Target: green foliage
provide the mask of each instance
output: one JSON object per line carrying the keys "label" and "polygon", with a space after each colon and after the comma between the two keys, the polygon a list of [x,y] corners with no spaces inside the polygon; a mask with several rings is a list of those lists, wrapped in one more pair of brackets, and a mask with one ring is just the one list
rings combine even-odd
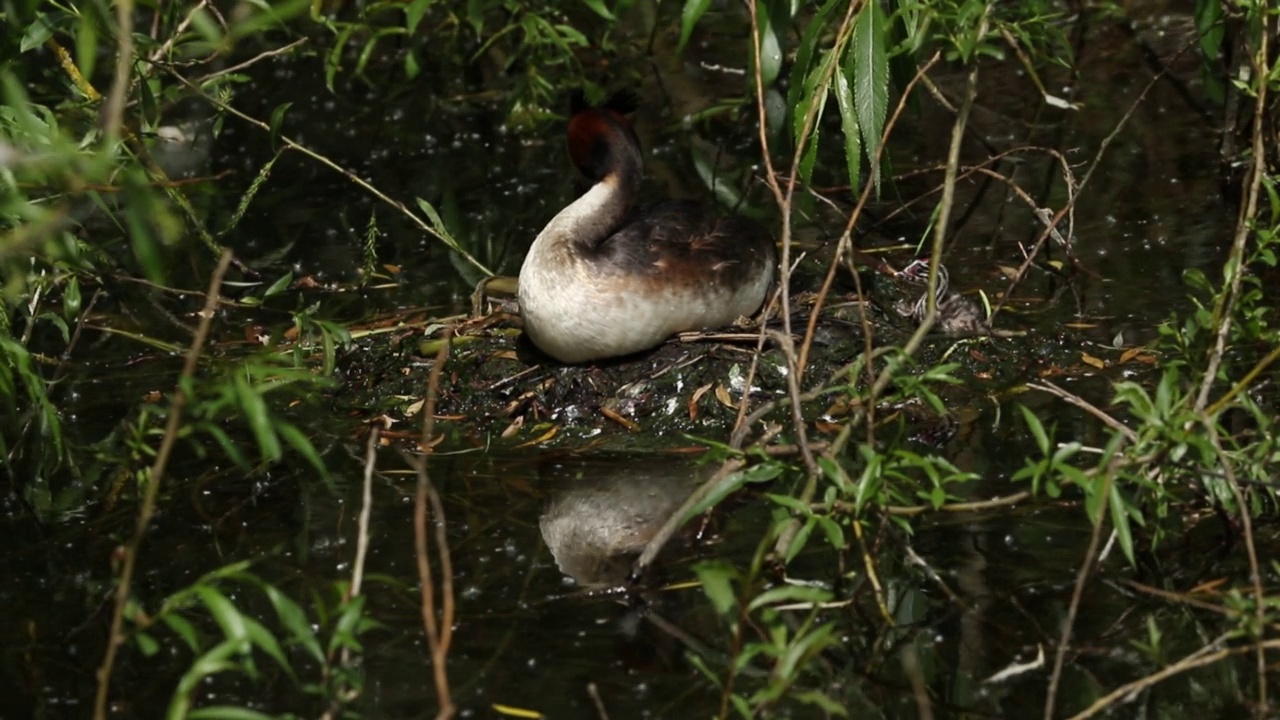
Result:
{"label": "green foliage", "polygon": [[[822,621],[821,607],[833,597],[828,589],[800,584],[785,583],[767,587],[761,573],[767,545],[776,537],[772,533],[764,538],[750,570],[744,573],[722,560],[700,562],[694,568],[704,592],[732,636],[731,645],[738,650],[721,673],[713,668],[706,657],[691,656],[691,662],[722,694],[722,709],[732,707],[739,716],[746,718],[757,717],[785,698],[843,716],[848,714],[841,704],[816,687],[806,687],[806,683],[814,669],[811,661],[838,643],[834,623]],[[776,532],[786,524],[785,518],[774,526]],[[797,618],[795,623],[784,620],[784,615]],[[751,678],[766,678],[761,683]]]}
{"label": "green foliage", "polygon": [[[313,5],[312,20],[334,34],[325,61],[325,80],[331,90],[342,73],[350,73],[368,83],[378,82],[369,69],[380,48],[390,44],[404,47],[402,70],[405,79],[413,80],[426,71],[433,80],[463,74],[475,65],[492,66],[502,76],[512,120],[519,123],[543,119],[563,101],[563,88],[593,83],[584,76],[580,56],[594,45],[603,50],[610,50],[612,23],[633,4],[633,0],[607,3],[603,0],[543,0],[533,3],[510,0],[472,0],[462,5],[428,0],[382,0],[353,7],[354,13],[320,14],[318,3]],[[351,63],[350,45],[361,48]]]}
{"label": "green foliage", "polygon": [[[195,706],[201,686],[217,676],[232,672],[256,681],[265,677],[258,658],[266,657],[305,692],[328,704],[341,703],[360,693],[364,677],[343,659],[346,653],[363,651],[360,636],[379,625],[365,614],[365,596],[350,597],[344,585],[334,587],[331,598],[313,597],[317,605],[310,614],[282,589],[251,572],[249,562],[237,562],[208,573],[190,585],[168,596],[155,613],[149,614],[135,607],[131,639],[145,656],[160,652],[159,629],[164,628],[191,653],[192,661],[175,686],[167,711],[168,718],[263,717],[248,709],[231,706]],[[264,624],[256,607],[264,599],[274,615],[274,625]]]}

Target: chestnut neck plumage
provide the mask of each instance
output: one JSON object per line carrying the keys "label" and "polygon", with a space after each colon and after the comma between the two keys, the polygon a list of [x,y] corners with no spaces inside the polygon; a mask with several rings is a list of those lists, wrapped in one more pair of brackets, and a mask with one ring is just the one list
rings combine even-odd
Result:
{"label": "chestnut neck plumage", "polygon": [[631,208],[642,178],[643,164],[640,148],[624,118],[609,110],[592,109],[584,113],[585,117],[575,117],[574,124],[582,124],[581,128],[571,127],[570,145],[575,164],[594,184],[586,193],[560,211],[547,225],[534,241],[529,253],[536,254],[556,249],[581,250],[594,249],[619,227]]}

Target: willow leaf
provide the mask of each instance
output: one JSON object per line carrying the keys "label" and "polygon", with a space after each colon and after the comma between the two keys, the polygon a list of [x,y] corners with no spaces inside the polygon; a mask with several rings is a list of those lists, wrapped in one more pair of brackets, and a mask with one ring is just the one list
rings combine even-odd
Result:
{"label": "willow leaf", "polygon": [[853,95],[847,75],[842,72],[836,73],[834,89],[841,117],[841,127],[844,140],[845,158],[848,171],[851,193],[856,195],[860,188],[860,167],[862,148],[859,123]]}
{"label": "willow leaf", "polygon": [[888,18],[878,2],[867,2],[859,14],[854,32],[850,56],[858,123],[868,156],[871,160],[871,178],[878,192],[880,181],[880,169],[876,157],[888,108],[888,79],[889,71],[886,45],[887,39]]}
{"label": "willow leaf", "polygon": [[677,54],[681,54],[689,39],[694,27],[710,6],[710,0],[686,0],[682,11],[680,36],[677,48]]}

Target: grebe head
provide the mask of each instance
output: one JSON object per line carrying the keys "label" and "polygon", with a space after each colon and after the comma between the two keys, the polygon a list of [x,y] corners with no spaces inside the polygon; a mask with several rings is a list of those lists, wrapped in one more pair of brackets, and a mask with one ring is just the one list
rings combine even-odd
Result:
{"label": "grebe head", "polygon": [[631,123],[626,116],[638,108],[638,97],[630,91],[624,90],[616,93],[601,106],[595,107],[588,105],[582,91],[575,91],[571,98],[571,117],[568,128],[568,147],[573,164],[591,181],[597,182],[614,170],[620,158],[617,153],[628,152],[635,156],[627,159],[639,162],[640,144]]}
{"label": "grebe head", "polygon": [[[917,259],[904,268],[898,275],[914,284],[921,284],[926,286],[925,290],[905,314],[913,317],[917,320],[922,320],[927,311],[928,298],[927,287],[929,272],[929,261],[924,259]],[[935,288],[935,307],[940,307],[947,298],[949,290],[949,273],[944,265],[939,264],[937,268],[937,278]]]}

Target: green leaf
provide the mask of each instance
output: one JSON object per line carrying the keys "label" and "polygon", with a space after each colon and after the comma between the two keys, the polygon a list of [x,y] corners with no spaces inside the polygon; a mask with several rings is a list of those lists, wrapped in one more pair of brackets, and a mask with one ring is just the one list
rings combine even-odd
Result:
{"label": "green leaf", "polygon": [[80,313],[82,300],[78,278],[71,276],[68,282],[63,295],[63,309],[65,318],[69,320],[75,319]]}
{"label": "green leaf", "polygon": [[787,101],[788,107],[796,109],[797,115],[804,115],[799,109],[802,102],[806,103],[813,97],[806,93],[805,85],[812,59],[819,48],[819,35],[827,26],[827,17],[840,0],[827,0],[819,10],[806,25],[802,38],[797,48],[790,78]]}
{"label": "green leaf", "polygon": [[738,576],[736,571],[728,562],[717,560],[696,563],[693,568],[699,579],[705,593],[719,614],[727,617],[736,607],[737,601],[733,589],[732,582]]}
{"label": "green leaf", "polygon": [[816,461],[824,476],[834,484],[842,493],[846,493],[851,490],[850,481],[847,474],[843,468],[836,460],[827,456],[818,456]]}
{"label": "green leaf", "polygon": [[832,547],[838,550],[844,550],[847,546],[847,542],[841,525],[829,516],[817,516],[818,526],[823,532]]}
{"label": "green leaf", "polygon": [[244,617],[245,623],[248,630],[248,636],[253,645],[261,650],[277,662],[280,667],[290,676],[294,676],[293,670],[285,656],[278,641],[261,623],[250,617]]}
{"label": "green leaf", "polygon": [[[816,156],[820,124],[817,120],[822,117],[829,94],[824,80],[830,76],[829,69],[834,60],[833,53],[828,52],[823,55],[822,59],[811,71],[805,82],[805,99],[797,109],[793,122],[795,142],[798,148],[803,142],[808,142],[800,163],[799,174],[804,183],[810,181]],[[808,128],[809,135],[805,136],[806,126],[805,119],[811,115],[814,119],[812,126]],[[816,108],[812,106],[813,102],[817,104]]]}
{"label": "green leaf", "polygon": [[826,624],[815,628],[812,632],[797,638],[789,645],[773,669],[773,674],[782,679],[789,681],[797,679],[797,675],[808,659],[836,642],[833,638],[834,624]]}
{"label": "green leaf", "polygon": [[1196,0],[1194,12],[1196,28],[1200,37],[1200,46],[1206,60],[1213,61],[1218,58],[1225,32],[1223,9],[1223,3],[1219,0]]}
{"label": "green leaf", "polygon": [[267,288],[263,295],[264,298],[271,297],[282,292],[289,287],[293,280],[292,271],[287,272],[271,285]]}
{"label": "green leaf", "polygon": [[1042,454],[1046,457],[1050,456],[1050,446],[1048,437],[1041,422],[1035,414],[1028,408],[1024,405],[1019,404],[1019,408],[1029,429],[1034,437],[1038,448]]}
{"label": "green leaf", "polygon": [[237,375],[234,384],[237,401],[254,435],[263,458],[273,462],[283,456],[279,439],[274,429],[270,413],[264,400],[258,390],[250,384],[242,375]]}
{"label": "green leaf", "polygon": [[190,622],[180,615],[173,613],[167,613],[161,616],[162,621],[180,638],[185,642],[188,647],[193,653],[197,653],[200,647],[199,634],[195,627]]}
{"label": "green leaf", "polygon": [[262,589],[272,604],[281,623],[288,632],[293,642],[305,649],[312,659],[319,663],[324,663],[324,654],[311,623],[303,609],[284,593],[272,585],[264,584]]}
{"label": "green leaf", "polygon": [[20,43],[20,52],[24,53],[40,46],[51,37],[55,28],[45,13],[38,13],[34,21],[28,25]]}
{"label": "green leaf", "polygon": [[85,12],[80,15],[78,26],[75,31],[76,64],[83,78],[93,78],[98,52],[98,31],[97,24],[94,18],[94,13]]}
{"label": "green leaf", "polygon": [[771,588],[761,593],[752,599],[748,605],[748,611],[752,612],[768,606],[782,604],[814,604],[828,602],[832,596],[830,591],[823,588],[806,585],[798,585],[786,584]]}
{"label": "green leaf", "polygon": [[615,22],[616,18],[614,15],[604,3],[603,0],[583,0],[583,3],[594,12],[604,19]]}
{"label": "green leaf", "polygon": [[442,234],[446,234],[447,230],[438,212],[430,202],[421,198],[415,198],[419,207],[427,216],[431,224],[436,231]]}
{"label": "green leaf", "polygon": [[834,89],[841,117],[841,126],[851,194],[857,196],[861,186],[860,164],[862,153],[862,146],[856,107],[848,78],[845,73],[836,73]]}
{"label": "green leaf", "polygon": [[818,519],[814,516],[810,515],[804,524],[794,535],[784,553],[782,560],[784,565],[789,565],[792,560],[805,548]]}
{"label": "green leaf", "polygon": [[404,68],[407,79],[412,80],[418,77],[421,72],[421,64],[416,49],[411,49],[404,55]]}
{"label": "green leaf", "polygon": [[238,669],[236,664],[228,659],[242,651],[243,642],[229,639],[216,645],[208,651],[194,660],[175,687],[166,716],[170,718],[185,718],[194,716],[190,706],[200,682],[206,677],[225,671]]}
{"label": "green leaf", "polygon": [[145,657],[153,657],[160,648],[160,646],[157,641],[148,634],[143,632],[139,632],[132,637]]}
{"label": "green leaf", "polygon": [[280,131],[285,115],[292,105],[292,102],[286,102],[277,106],[273,111],[270,117],[269,124],[269,135],[273,148],[277,145],[280,134]]}
{"label": "green leaf", "polygon": [[405,27],[410,34],[414,33],[429,7],[436,0],[414,0],[404,8],[406,19]]}
{"label": "green leaf", "polygon": [[693,29],[699,20],[710,6],[710,0],[686,0],[681,15],[681,31],[676,54],[682,53],[687,43]]}
{"label": "green leaf", "polygon": [[708,491],[705,497],[691,508],[682,522],[685,522],[717,504],[730,494],[744,485],[746,481],[746,477],[743,471],[739,471],[727,475]]}
{"label": "green leaf", "polygon": [[880,138],[888,111],[888,85],[889,69],[886,49],[888,20],[879,2],[866,2],[860,12],[852,40],[851,56],[854,91],[858,120],[867,154],[871,161],[871,179],[878,192],[880,181],[880,168],[875,156],[880,144]]}
{"label": "green leaf", "polygon": [[1113,481],[1111,485],[1111,497],[1110,506],[1112,522],[1120,545],[1131,566],[1135,564],[1134,545],[1127,502],[1121,491],[1119,483]]}
{"label": "green leaf", "polygon": [[761,13],[759,17],[760,25],[760,37],[759,60],[763,87],[771,87],[776,80],[781,70],[783,55],[776,29],[768,13]]}
{"label": "green leaf", "polygon": [[308,437],[300,430],[290,423],[279,421],[276,425],[276,430],[279,434],[289,445],[293,449],[300,454],[324,477],[328,478],[328,470]]}
{"label": "green leaf", "polygon": [[247,649],[247,643],[249,639],[249,630],[246,619],[235,605],[222,593],[212,585],[201,585],[194,589],[196,594],[208,609],[228,640],[241,643],[241,649]]}

